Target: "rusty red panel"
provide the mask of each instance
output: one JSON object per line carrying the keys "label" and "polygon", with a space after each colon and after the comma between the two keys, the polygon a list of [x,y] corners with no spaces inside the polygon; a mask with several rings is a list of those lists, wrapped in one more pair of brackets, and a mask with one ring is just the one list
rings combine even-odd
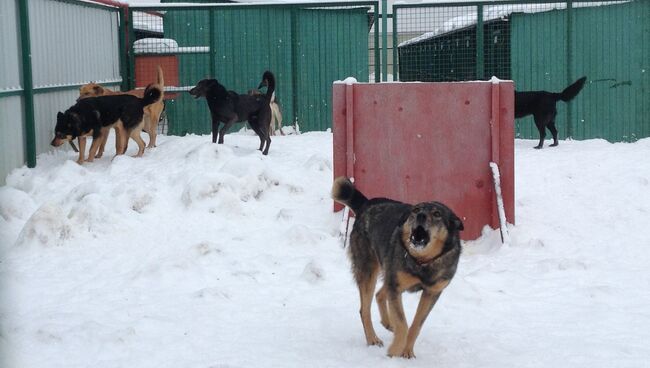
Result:
{"label": "rusty red panel", "polygon": [[[136,87],[143,88],[157,80],[157,65],[162,66],[164,81],[166,86],[179,86],[178,58],[173,55],[137,55],[135,58],[135,71]],[[172,99],[176,97],[178,93],[165,92],[164,99]]]}
{"label": "rusty red panel", "polygon": [[499,228],[498,215],[492,177],[489,162],[497,162],[501,172],[501,183],[507,221],[514,224],[514,85],[509,80],[500,82],[430,83],[334,84],[333,93],[334,177],[344,175],[354,177],[356,185],[369,197],[387,197],[410,203],[435,200],[448,204],[465,222],[464,239],[474,239],[480,236],[483,225]]}

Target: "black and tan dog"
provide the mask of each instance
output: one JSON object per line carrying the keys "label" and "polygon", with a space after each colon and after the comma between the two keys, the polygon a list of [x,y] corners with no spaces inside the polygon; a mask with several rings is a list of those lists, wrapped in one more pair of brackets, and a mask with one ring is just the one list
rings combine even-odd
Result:
{"label": "black and tan dog", "polygon": [[[366,339],[368,345],[384,345],[377,336],[371,321],[371,305],[378,276],[383,273],[384,284],[376,295],[380,313],[382,325],[394,333],[394,339],[388,350],[388,356],[415,357],[413,350],[414,343],[426,318],[444,289],[454,276],[461,251],[459,232],[463,229],[463,223],[449,208],[438,202],[425,202],[413,205],[384,198],[367,199],[346,177],[339,177],[333,182],[332,195],[334,200],[349,207],[357,215],[350,237],[349,249],[354,277],[359,289],[361,304],[360,313]],[[400,295],[405,291],[413,292],[423,291],[410,329],[407,324]]]}
{"label": "black and tan dog", "polygon": [[[224,143],[224,136],[226,132],[234,123],[246,121],[260,138],[260,149],[263,154],[267,156],[271,141],[269,131],[272,116],[270,104],[275,88],[275,77],[270,71],[266,71],[263,75],[259,88],[267,86],[267,91],[265,95],[253,96],[246,94],[239,94],[233,91],[229,91],[215,79],[206,79],[199,81],[195,87],[188,92],[196,98],[205,97],[211,114],[212,126],[212,141],[220,144]],[[220,123],[225,125],[219,130]]]}
{"label": "black and tan dog", "polygon": [[87,161],[92,162],[98,150],[101,143],[111,127],[116,129],[118,142],[115,155],[124,154],[129,136],[135,140],[139,149],[136,157],[143,156],[145,144],[139,135],[144,125],[143,108],[159,100],[162,91],[157,85],[151,84],[145,89],[143,99],[130,95],[110,95],[80,99],[77,103],[63,113],[59,112],[57,116],[57,122],[55,128],[55,136],[51,143],[52,146],[59,146],[66,141],[70,141],[75,138],[79,138],[79,156],[78,163],[82,164],[84,160],[86,137],[92,134],[93,140]]}
{"label": "black and tan dog", "polygon": [[552,135],[554,141],[550,146],[558,146],[558,132],[555,123],[555,119],[557,112],[556,105],[557,101],[561,100],[565,102],[571,101],[582,90],[587,77],[582,77],[559,93],[543,91],[531,91],[515,92],[515,118],[522,118],[532,114],[540,136],[538,145],[533,148],[542,149],[545,137],[545,131],[547,127]]}

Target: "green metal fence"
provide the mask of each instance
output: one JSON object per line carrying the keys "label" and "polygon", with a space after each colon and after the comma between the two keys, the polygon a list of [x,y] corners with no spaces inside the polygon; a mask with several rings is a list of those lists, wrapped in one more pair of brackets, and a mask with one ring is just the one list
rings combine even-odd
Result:
{"label": "green metal fence", "polygon": [[[650,38],[650,0],[617,0],[605,2],[579,0],[519,1],[467,2],[428,4],[397,4],[393,6],[393,43],[398,45],[393,62],[397,66],[396,79],[403,81],[455,81],[487,79],[493,76],[514,80],[518,90],[539,90],[560,91],[582,75],[588,76],[588,83],[577,99],[568,104],[559,103],[557,121],[561,137],[585,138],[602,138],[612,141],[630,141],[650,136]],[[516,121],[517,137],[536,138],[538,134],[530,117]]]}
{"label": "green metal fence", "polygon": [[[285,126],[297,124],[301,131],[324,130],[331,126],[331,82],[351,76],[360,81],[367,81],[372,72],[379,78],[379,65],[375,65],[375,71],[371,71],[368,39],[373,20],[378,18],[376,1],[351,1],[343,3],[227,4],[162,4],[130,7],[130,34],[134,36],[136,29],[148,29],[150,38],[137,40],[132,36],[130,46],[130,87],[141,87],[153,81],[157,64],[163,67],[164,72],[168,134],[181,135],[189,133],[204,134],[210,131],[209,111],[204,100],[194,100],[187,92],[200,80],[206,78],[216,78],[229,89],[242,94],[257,87],[265,70],[272,70],[277,78],[276,96],[282,110]],[[378,60],[379,48],[374,48],[374,55]]]}

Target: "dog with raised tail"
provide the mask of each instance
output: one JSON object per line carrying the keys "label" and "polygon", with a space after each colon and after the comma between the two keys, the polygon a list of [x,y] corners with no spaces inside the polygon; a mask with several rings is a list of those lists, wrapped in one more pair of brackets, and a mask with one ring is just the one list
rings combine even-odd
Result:
{"label": "dog with raised tail", "polygon": [[55,128],[55,136],[51,143],[52,146],[59,146],[65,142],[78,138],[79,144],[79,157],[77,161],[81,165],[84,161],[86,136],[92,136],[93,139],[87,161],[92,162],[96,155],[101,144],[105,140],[110,128],[115,128],[117,137],[116,155],[124,154],[129,136],[138,143],[138,152],[135,157],[143,156],[145,145],[140,133],[144,126],[143,109],[159,100],[162,93],[161,89],[155,84],[151,84],[144,90],[143,98],[125,94],[90,97],[78,100],[76,104],[65,111],[57,113],[57,120]]}
{"label": "dog with raised tail", "polygon": [[539,144],[533,148],[542,149],[546,134],[544,130],[548,129],[551,133],[554,141],[550,146],[558,146],[558,132],[555,123],[555,118],[557,114],[556,103],[559,101],[568,102],[575,98],[583,88],[586,81],[587,77],[582,77],[559,93],[543,91],[525,91],[521,92],[515,91],[515,118],[522,118],[533,114],[535,124],[539,133]]}
{"label": "dog with raised tail", "polygon": [[[382,325],[394,333],[394,338],[388,350],[388,355],[415,358],[413,348],[422,326],[429,313],[455,274],[461,252],[460,233],[463,229],[463,223],[453,211],[440,202],[424,202],[413,205],[385,198],[368,199],[348,178],[340,177],[333,182],[332,199],[352,209],[356,217],[350,236],[349,254],[351,259],[352,269],[360,294],[360,314],[367,344],[382,346],[382,342],[376,334],[371,319],[371,305],[378,277],[383,274],[383,285],[376,295]],[[404,291],[422,293],[413,321],[409,328],[404,312],[401,295]]]}

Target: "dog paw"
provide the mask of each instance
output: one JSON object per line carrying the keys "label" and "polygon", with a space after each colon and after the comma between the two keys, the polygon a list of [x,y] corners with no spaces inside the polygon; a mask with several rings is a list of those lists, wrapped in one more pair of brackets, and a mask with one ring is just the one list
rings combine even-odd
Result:
{"label": "dog paw", "polygon": [[384,327],[385,328],[389,331],[393,332],[393,328],[390,324],[390,323],[383,321],[381,321],[381,323]]}
{"label": "dog paw", "polygon": [[540,149],[544,146],[535,146],[534,149]]}
{"label": "dog paw", "polygon": [[402,358],[411,359],[412,359],[416,358],[415,353],[414,355],[413,349],[404,349],[404,350],[401,355]]}
{"label": "dog paw", "polygon": [[383,341],[376,336],[374,336],[372,337],[367,339],[367,345],[370,346],[377,346],[382,347],[383,345]]}
{"label": "dog paw", "polygon": [[558,146],[558,143],[554,143],[549,145],[551,146],[549,147],[554,147]]}

